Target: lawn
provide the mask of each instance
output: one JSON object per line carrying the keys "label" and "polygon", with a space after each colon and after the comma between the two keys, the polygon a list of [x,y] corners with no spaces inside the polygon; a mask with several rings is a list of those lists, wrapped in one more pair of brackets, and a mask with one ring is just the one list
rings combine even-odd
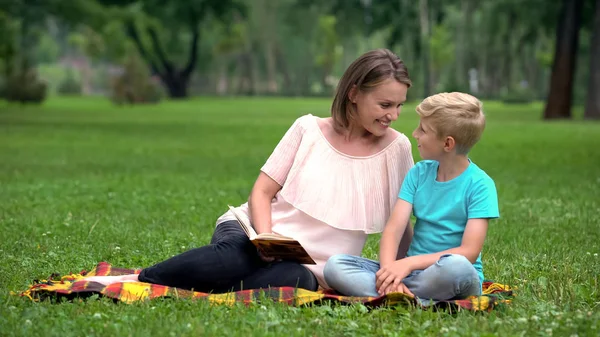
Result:
{"label": "lawn", "polygon": [[[481,142],[473,150],[470,157],[496,180],[502,217],[491,224],[483,256],[486,277],[518,287],[514,302],[491,313],[449,313],[399,307],[369,311],[362,305],[344,306],[288,307],[272,303],[230,307],[209,305],[201,301],[166,299],[128,305],[101,299],[57,303],[32,301],[10,294],[24,289],[35,279],[92,268],[100,260],[124,267],[143,267],[209,241],[217,217],[226,210],[226,205],[244,203],[262,164],[294,119],[304,114],[328,116],[329,99],[232,99],[200,98],[184,102],[168,102],[155,106],[115,107],[103,99],[54,98],[41,107],[0,106],[0,335],[101,335],[166,336],[195,335],[257,336],[418,335],[452,336],[513,335],[596,336],[600,334],[600,231],[600,124],[580,121],[562,122],[541,122],[542,104],[506,105],[494,102],[485,102],[488,125]],[[407,105],[394,127],[409,135],[418,122],[413,105]],[[377,258],[378,236],[369,237],[364,256]],[[414,146],[415,161],[420,159]]]}

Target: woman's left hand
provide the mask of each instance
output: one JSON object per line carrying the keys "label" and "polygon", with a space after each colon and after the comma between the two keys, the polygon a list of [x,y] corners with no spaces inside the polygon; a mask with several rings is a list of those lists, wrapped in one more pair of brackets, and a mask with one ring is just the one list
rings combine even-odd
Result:
{"label": "woman's left hand", "polygon": [[270,263],[275,261],[275,258],[266,256],[257,246],[257,253],[261,260],[267,263]]}

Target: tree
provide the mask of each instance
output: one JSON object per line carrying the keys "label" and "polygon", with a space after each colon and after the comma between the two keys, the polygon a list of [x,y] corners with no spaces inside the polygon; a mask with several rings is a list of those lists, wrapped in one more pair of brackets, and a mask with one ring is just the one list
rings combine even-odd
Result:
{"label": "tree", "polygon": [[573,93],[573,86],[578,49],[579,39],[579,30],[581,23],[581,15],[583,4],[583,0],[563,0],[563,7],[561,11],[556,33],[556,41],[554,59],[552,69],[550,85],[550,90],[548,95],[544,112],[544,119],[571,118],[571,108]]}
{"label": "tree", "polygon": [[430,95],[432,87],[431,70],[431,62],[430,60],[431,50],[429,42],[431,38],[429,18],[430,12],[428,4],[428,0],[419,0],[419,14],[421,45],[421,55],[424,87],[423,88],[423,96],[426,97]]}
{"label": "tree", "polygon": [[[185,98],[188,94],[187,89],[191,75],[197,64],[201,24],[210,18],[225,21],[231,20],[234,13],[245,14],[245,8],[236,0],[182,0],[165,2],[158,0],[142,0],[138,1],[126,0],[98,0],[106,6],[115,6],[129,12],[124,18],[125,31],[134,43],[143,59],[147,63],[153,74],[158,76],[165,87],[171,98]],[[171,57],[166,53],[162,37],[169,35],[166,27],[170,27],[170,30],[180,33],[187,31],[190,35],[188,46],[188,56],[183,66],[177,66]]]}
{"label": "tree", "polygon": [[329,15],[319,16],[319,27],[317,39],[318,53],[315,62],[320,68],[321,72],[321,83],[325,92],[330,93],[329,89],[335,85],[328,80],[332,72],[335,65],[340,59],[342,52],[338,35],[335,29],[336,21],[335,16]]}
{"label": "tree", "polygon": [[586,119],[600,119],[600,0],[596,0],[595,13],[591,40],[590,71],[590,75],[587,93],[587,98],[585,106],[584,117]]}

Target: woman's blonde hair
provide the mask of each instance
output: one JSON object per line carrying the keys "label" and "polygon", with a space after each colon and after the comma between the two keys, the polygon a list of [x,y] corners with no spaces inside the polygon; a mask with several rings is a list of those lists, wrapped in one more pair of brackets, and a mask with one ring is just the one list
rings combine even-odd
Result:
{"label": "woman's blonde hair", "polygon": [[454,138],[458,154],[467,154],[470,150],[479,140],[485,128],[485,118],[482,108],[482,102],[473,96],[465,93],[455,92],[450,93],[441,93],[428,97],[421,102],[416,108],[418,115],[431,126],[440,139],[446,137],[450,136]]}
{"label": "woman's blonde hair", "polygon": [[355,107],[350,101],[349,95],[353,87],[362,92],[368,92],[386,80],[392,78],[401,83],[405,84],[409,87],[412,85],[407,68],[401,59],[388,49],[377,49],[368,52],[362,55],[349,66],[339,81],[331,109],[331,113],[336,130],[343,130],[348,128],[351,122],[356,116],[357,111]]}

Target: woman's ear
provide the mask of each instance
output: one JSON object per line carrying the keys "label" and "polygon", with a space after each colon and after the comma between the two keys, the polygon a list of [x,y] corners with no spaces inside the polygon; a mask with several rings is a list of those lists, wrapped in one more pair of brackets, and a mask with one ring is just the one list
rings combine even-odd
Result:
{"label": "woman's ear", "polygon": [[358,91],[356,87],[356,85],[353,85],[350,90],[348,94],[348,99],[349,99],[351,103],[356,103],[356,97],[358,93]]}

